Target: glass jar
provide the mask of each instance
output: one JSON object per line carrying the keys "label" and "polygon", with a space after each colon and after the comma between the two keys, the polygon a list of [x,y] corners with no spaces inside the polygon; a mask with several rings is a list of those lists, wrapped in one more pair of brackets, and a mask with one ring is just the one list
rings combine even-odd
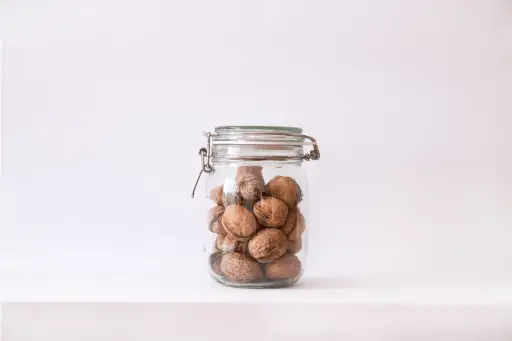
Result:
{"label": "glass jar", "polygon": [[[308,203],[309,197],[307,181],[302,165],[303,161],[318,160],[320,156],[319,150],[315,139],[302,134],[302,129],[293,127],[255,126],[220,126],[212,133],[205,133],[208,147],[200,149],[202,168],[196,183],[195,189],[203,172],[208,174],[204,198],[209,202],[205,207],[206,224],[204,249],[207,255],[208,270],[212,278],[225,285],[236,287],[265,288],[286,287],[295,284],[303,273],[307,253],[308,217]],[[303,151],[306,145],[312,146],[312,150],[308,152]]]}

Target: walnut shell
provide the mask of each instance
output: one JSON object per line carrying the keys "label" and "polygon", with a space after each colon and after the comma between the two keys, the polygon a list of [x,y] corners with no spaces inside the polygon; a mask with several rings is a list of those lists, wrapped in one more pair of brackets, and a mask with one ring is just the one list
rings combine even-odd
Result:
{"label": "walnut shell", "polygon": [[250,211],[246,208],[242,206],[238,205],[229,205],[225,210],[221,221],[222,225],[228,234],[232,236],[234,239],[241,240],[245,240],[251,237],[258,228],[256,220]]}
{"label": "walnut shell", "polygon": [[222,201],[224,206],[235,205],[233,204],[239,205],[243,205],[244,200],[240,194],[236,192],[224,192]]}
{"label": "walnut shell", "polygon": [[235,239],[229,235],[226,235],[225,237],[218,241],[217,245],[218,249],[224,252],[238,252],[242,253],[245,248],[247,243],[246,242],[242,242]]}
{"label": "walnut shell", "polygon": [[302,238],[299,238],[295,240],[289,240],[288,249],[289,252],[293,254],[295,254],[301,251],[302,247]]}
{"label": "walnut shell", "polygon": [[285,235],[287,235],[296,227],[297,219],[298,207],[294,207],[293,209],[289,209],[289,212],[285,223],[281,228],[281,229]]}
{"label": "walnut shell", "polygon": [[232,252],[224,255],[222,258],[220,266],[222,273],[228,278],[233,281],[241,283],[247,283],[252,282],[258,280],[263,277],[263,272],[258,262],[257,262],[246,256],[239,253]]}
{"label": "walnut shell", "polygon": [[294,241],[300,239],[306,228],[305,222],[305,218],[304,217],[298,208],[297,207],[296,217],[296,221],[291,231],[287,234],[287,238],[291,241]]}
{"label": "walnut shell", "polygon": [[221,223],[221,219],[222,215],[224,212],[224,207],[220,206],[215,206],[210,209],[208,213],[208,218],[209,224],[208,226],[210,231],[216,233],[220,235],[226,235],[226,232],[223,227]]}
{"label": "walnut shell", "polygon": [[222,220],[218,219],[211,223],[210,225],[210,231],[217,234],[224,236],[227,234],[227,233],[222,225],[221,221]]}
{"label": "walnut shell", "polygon": [[222,206],[215,206],[211,208],[210,209],[208,212],[208,221],[210,222],[217,219],[221,217],[225,210],[226,209]]}
{"label": "walnut shell", "polygon": [[224,195],[223,190],[223,184],[212,189],[210,192],[209,198],[214,201],[217,205],[223,205],[223,199]]}
{"label": "walnut shell", "polygon": [[212,252],[215,253],[220,251],[218,247],[217,246],[217,238],[220,236],[217,236],[213,242],[212,247]]}
{"label": "walnut shell", "polygon": [[299,259],[295,255],[289,254],[285,254],[284,256],[267,265],[265,269],[265,275],[271,280],[284,280],[294,278],[301,274],[301,263]]}
{"label": "walnut shell", "polygon": [[237,170],[236,178],[235,179],[237,191],[245,201],[246,200],[253,202],[260,199],[262,194],[265,189],[265,183],[262,172],[262,166],[239,166]]}
{"label": "walnut shell", "polygon": [[298,204],[302,199],[302,192],[298,184],[293,178],[285,176],[276,176],[267,183],[266,187],[266,191],[270,196],[278,198],[288,205],[288,207],[292,208]]}
{"label": "walnut shell", "polygon": [[285,203],[279,199],[271,197],[267,197],[262,199],[255,204],[253,211],[255,216],[259,223],[265,226],[272,227],[278,227],[282,225],[286,222],[287,215],[289,210]]}
{"label": "walnut shell", "polygon": [[254,258],[261,263],[266,263],[274,261],[283,255],[286,251],[288,247],[288,240],[281,230],[274,228],[269,228],[258,231],[250,240],[248,246],[249,254]]}
{"label": "walnut shell", "polygon": [[216,238],[214,245],[215,250],[219,250],[220,251],[222,247],[224,240],[226,236],[218,235]]}
{"label": "walnut shell", "polygon": [[210,255],[210,265],[213,272],[218,275],[222,276],[223,274],[221,270],[220,265],[222,257],[222,253],[218,252],[217,252]]}

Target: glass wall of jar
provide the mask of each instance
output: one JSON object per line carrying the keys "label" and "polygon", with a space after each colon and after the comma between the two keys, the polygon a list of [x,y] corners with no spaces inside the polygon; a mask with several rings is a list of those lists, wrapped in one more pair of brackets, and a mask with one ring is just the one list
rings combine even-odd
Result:
{"label": "glass wall of jar", "polygon": [[[309,195],[307,179],[303,167],[303,161],[319,159],[320,154],[315,139],[302,134],[302,129],[290,127],[244,126],[223,126],[216,128],[214,133],[206,133],[207,147],[200,150],[203,163],[203,171],[208,174],[204,197],[209,203],[206,214],[204,250],[207,256],[207,268],[213,279],[225,285],[237,287],[286,287],[295,284],[303,274],[307,253],[307,238],[310,228],[308,207]],[[304,145],[311,145],[313,149],[309,153],[304,152]]]}

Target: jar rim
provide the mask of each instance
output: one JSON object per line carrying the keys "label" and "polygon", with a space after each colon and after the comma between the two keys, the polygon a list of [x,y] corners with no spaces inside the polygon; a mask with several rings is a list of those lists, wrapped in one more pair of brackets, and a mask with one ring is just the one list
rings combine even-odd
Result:
{"label": "jar rim", "polygon": [[239,133],[262,132],[267,132],[271,134],[281,132],[301,134],[303,132],[302,128],[289,126],[275,126],[267,125],[269,126],[259,125],[238,125],[234,126],[230,125],[228,126],[219,126],[215,127],[215,132],[223,134],[228,133]]}

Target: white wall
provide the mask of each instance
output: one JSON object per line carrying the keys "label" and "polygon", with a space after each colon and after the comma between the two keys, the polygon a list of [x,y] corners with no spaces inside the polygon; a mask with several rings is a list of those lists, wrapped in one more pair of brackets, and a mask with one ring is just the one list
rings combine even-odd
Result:
{"label": "white wall", "polygon": [[3,174],[0,184],[0,279],[62,276],[89,277],[96,272],[108,279],[117,276],[186,282],[201,272],[201,236],[204,228],[202,206],[189,197],[200,164],[197,149],[204,143],[199,131],[225,124],[276,124],[301,126],[321,143],[322,161],[307,165],[312,198],[311,213],[309,276],[341,276],[348,285],[370,285],[374,280],[397,282],[512,282],[512,229],[512,172],[510,135],[512,102],[512,7],[508,1],[274,1],[54,0],[10,0],[0,4],[0,33],[4,39],[3,120]]}

